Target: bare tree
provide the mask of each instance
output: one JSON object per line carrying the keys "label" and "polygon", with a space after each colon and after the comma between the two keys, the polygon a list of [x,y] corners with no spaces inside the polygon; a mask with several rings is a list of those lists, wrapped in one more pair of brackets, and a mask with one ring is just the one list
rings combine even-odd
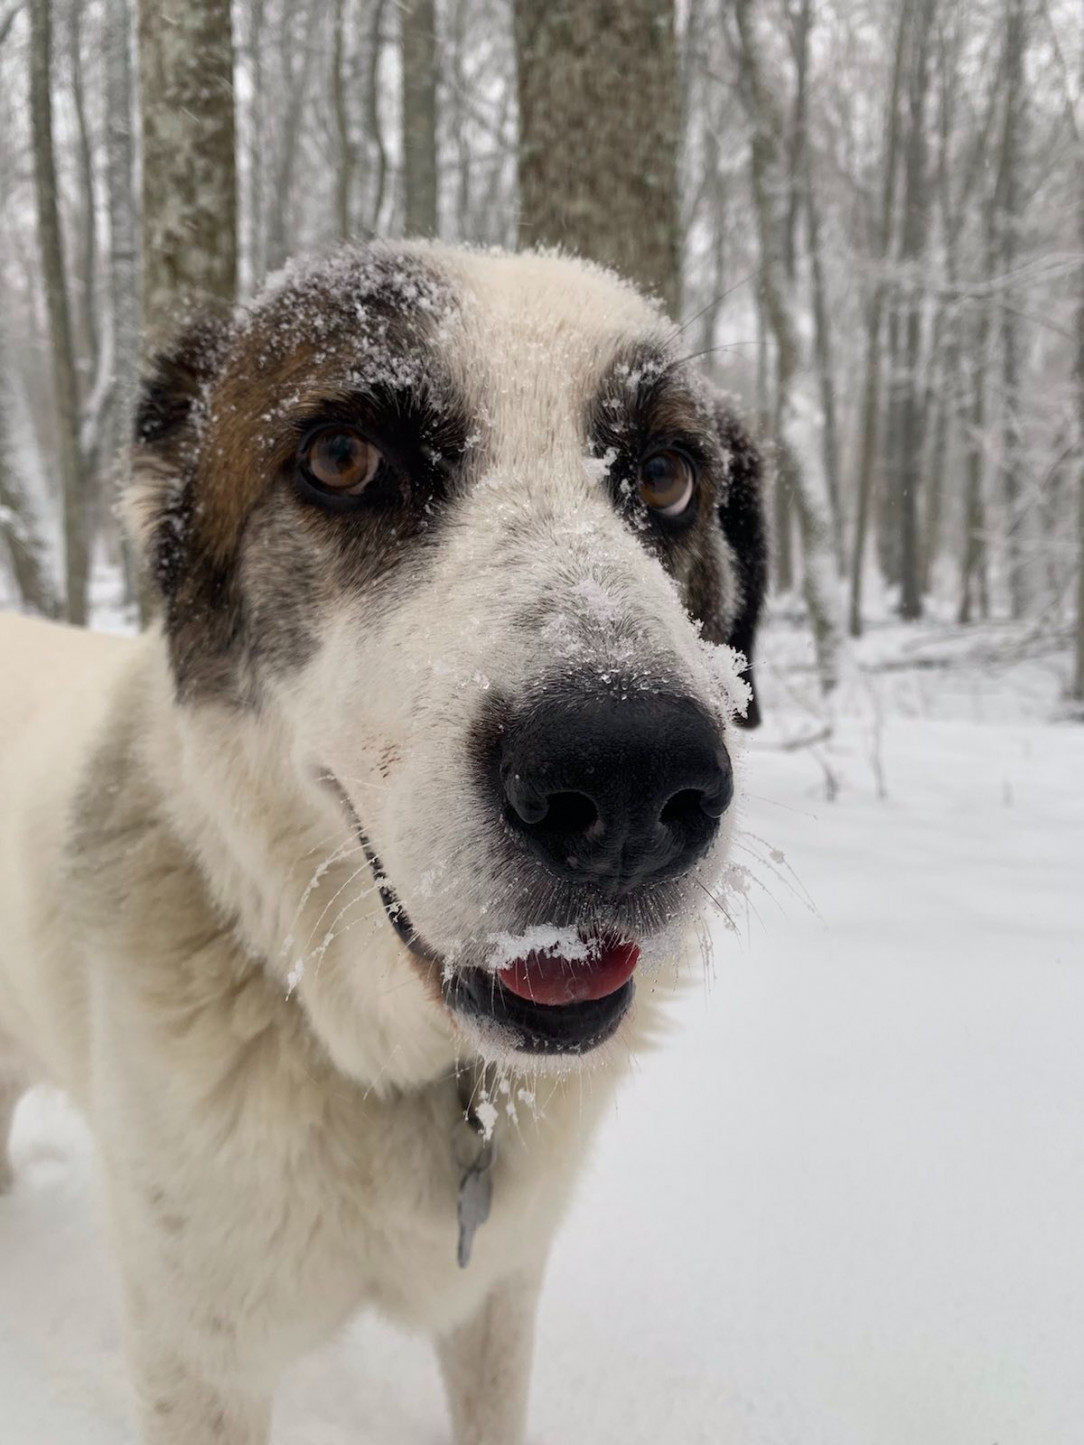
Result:
{"label": "bare tree", "polygon": [[77,241],[76,294],[78,298],[79,328],[82,333],[83,369],[89,376],[97,365],[100,340],[97,288],[98,242],[97,187],[87,109],[83,56],[83,31],[84,9],[80,0],[72,0],[68,12],[68,43],[72,101],[76,120],[79,191],[79,202],[76,229]]}
{"label": "bare tree", "polygon": [[[814,328],[814,351],[823,420],[822,439],[825,474],[831,515],[833,548],[838,572],[842,575],[844,571],[843,515],[839,476],[840,470],[832,331],[822,250],[820,205],[814,183],[812,146],[806,133],[799,150],[800,188],[807,228],[810,279]],[[813,23],[812,0],[802,0],[797,36],[803,68],[808,68],[809,38]],[[808,80],[804,85],[806,96],[803,107],[803,127],[808,130]]]}
{"label": "bare tree", "polygon": [[[884,277],[878,274],[874,279],[866,320],[865,377],[862,403],[860,452],[856,490],[856,509],[851,568],[849,629],[852,636],[860,636],[862,629],[862,597],[866,547],[876,461],[881,379],[881,334],[886,294]],[[914,0],[902,0],[896,36],[892,76],[886,115],[882,191],[879,224],[875,244],[877,249],[876,262],[882,265],[890,252],[896,187],[899,128],[900,97]]]}
{"label": "bare tree", "polygon": [[232,34],[230,0],[140,0],[139,29],[143,154],[144,333],[149,346],[158,346],[173,328],[179,312],[207,300],[233,301],[237,285],[237,216]]}
{"label": "bare tree", "polygon": [[[1021,552],[1021,537],[1026,529],[1021,503],[1023,460],[1020,430],[1017,299],[1010,287],[1001,310],[1002,396],[1002,475],[1006,504],[1006,557],[1010,602],[1013,616],[1022,616],[1026,605],[1026,567]],[[996,219],[1000,233],[998,265],[1003,277],[1011,277],[1015,265],[1020,217],[1019,157],[1023,102],[1023,71],[1026,41],[1025,0],[1005,0],[1005,86],[1003,126],[996,195]]]}
{"label": "bare tree", "polygon": [[898,466],[897,475],[900,530],[901,616],[906,620],[916,620],[922,613],[921,574],[918,523],[918,498],[925,418],[918,373],[922,339],[923,294],[918,272],[926,242],[927,218],[926,105],[929,75],[929,55],[936,0],[920,0],[912,36],[908,92],[908,125],[904,164],[904,200],[900,260],[908,278],[904,303],[903,374],[892,398],[897,409]]}
{"label": "bare tree", "polygon": [[520,123],[519,166],[522,241],[558,245],[611,266],[661,297],[675,316],[680,300],[678,185],[679,116],[674,0],[551,0],[546,4],[516,0],[514,17]]}
{"label": "bare tree", "polygon": [[[31,507],[12,469],[13,451],[8,420],[7,376],[0,374],[0,541],[8,557],[13,578],[20,597],[28,609],[47,616],[57,616],[59,607],[45,563],[45,550],[39,535]],[[0,359],[7,355],[5,332],[0,329]]]}
{"label": "bare tree", "polygon": [[[970,376],[970,410],[968,420],[965,495],[964,550],[960,579],[960,593],[957,617],[960,624],[972,621],[976,603],[983,617],[989,612],[984,491],[987,351],[989,346],[989,301],[981,295],[973,303],[974,313],[969,360]],[[995,263],[995,227],[992,203],[988,201],[985,206],[986,256],[986,276],[992,275]]]}
{"label": "bare tree", "polygon": [[435,0],[404,0],[400,7],[400,39],[402,70],[402,125],[404,169],[404,226],[407,235],[436,236],[438,231],[437,128],[436,101],[437,84]]}
{"label": "bare tree", "polygon": [[[1071,686],[1071,697],[1084,703],[1084,266],[1078,269],[1077,296],[1077,349],[1075,361],[1075,372],[1077,415],[1077,457],[1078,479],[1076,530],[1076,604],[1074,676]],[[1084,127],[1078,122],[1066,73],[1066,106],[1070,132],[1075,142],[1076,171],[1075,182],[1077,213],[1077,232],[1080,248],[1084,253]],[[1081,93],[1084,94],[1084,57],[1081,58]]]}
{"label": "bare tree", "polygon": [[829,510],[815,400],[806,392],[811,374],[796,321],[794,287],[787,268],[788,212],[791,191],[788,185],[782,120],[765,72],[756,21],[755,0],[735,0],[735,14],[741,46],[743,89],[752,126],[752,183],[760,250],[760,294],[776,347],[777,369],[775,432],[781,449],[780,465],[789,469],[803,549],[803,590],[812,626],[822,687],[827,691],[838,681],[839,626],[831,561]]}
{"label": "bare tree", "polygon": [[87,615],[88,563],[86,526],[87,514],[87,490],[79,442],[79,395],[58,203],[51,92],[52,31],[51,0],[31,0],[30,94],[40,258],[48,312],[51,364],[56,417],[55,448],[63,496],[64,538],[65,615],[70,622],[84,625]]}
{"label": "bare tree", "polygon": [[110,295],[113,330],[113,359],[117,437],[128,439],[140,364],[140,266],[133,136],[133,93],[131,63],[132,24],[129,0],[107,0],[105,75],[108,120],[107,145],[108,210],[110,237]]}

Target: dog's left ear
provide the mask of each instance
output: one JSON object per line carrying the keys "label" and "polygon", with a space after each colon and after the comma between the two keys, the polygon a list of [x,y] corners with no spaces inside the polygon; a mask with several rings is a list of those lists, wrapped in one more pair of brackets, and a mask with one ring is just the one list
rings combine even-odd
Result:
{"label": "dog's left ear", "polygon": [[713,398],[714,416],[726,467],[722,497],[718,509],[718,519],[730,558],[736,594],[726,609],[725,617],[701,616],[704,636],[713,641],[726,643],[745,655],[748,664],[744,676],[752,692],[746,714],[735,719],[739,726],[756,728],[761,719],[753,666],[756,636],[767,588],[768,570],[768,535],[762,490],[763,462],[757,445],[730,405],[730,400],[717,393]]}
{"label": "dog's left ear", "polygon": [[164,596],[173,593],[182,563],[190,484],[198,455],[200,430],[205,413],[208,394],[234,335],[229,316],[202,314],[187,323],[168,347],[154,358],[141,385],[135,417],[131,477],[120,504],[121,513],[152,579]]}

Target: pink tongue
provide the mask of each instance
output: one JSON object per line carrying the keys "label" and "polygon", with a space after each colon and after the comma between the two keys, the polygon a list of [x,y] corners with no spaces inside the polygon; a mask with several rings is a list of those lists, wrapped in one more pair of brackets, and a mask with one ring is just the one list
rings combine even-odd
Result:
{"label": "pink tongue", "polygon": [[503,986],[519,996],[547,1006],[576,1003],[599,999],[616,991],[631,977],[639,958],[639,948],[631,943],[600,944],[599,951],[582,959],[572,960],[546,953],[532,952],[501,970],[498,975]]}

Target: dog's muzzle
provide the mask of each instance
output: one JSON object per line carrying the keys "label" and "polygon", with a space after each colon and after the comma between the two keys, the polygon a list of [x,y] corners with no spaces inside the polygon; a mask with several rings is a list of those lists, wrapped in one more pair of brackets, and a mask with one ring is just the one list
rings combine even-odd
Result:
{"label": "dog's muzzle", "polygon": [[[473,742],[481,800],[519,857],[525,888],[541,895],[557,886],[565,901],[563,917],[550,919],[567,942],[549,947],[526,944],[524,955],[478,966],[447,964],[420,935],[357,822],[389,919],[407,948],[438,973],[447,1008],[530,1054],[577,1054],[592,1050],[614,1034],[633,999],[639,947],[626,928],[599,921],[635,911],[637,900],[686,874],[711,847],[733,795],[733,774],[719,727],[692,697],[619,682],[605,692],[551,688],[528,709],[516,712],[495,699]],[[582,917],[568,911],[569,898],[582,902]]]}

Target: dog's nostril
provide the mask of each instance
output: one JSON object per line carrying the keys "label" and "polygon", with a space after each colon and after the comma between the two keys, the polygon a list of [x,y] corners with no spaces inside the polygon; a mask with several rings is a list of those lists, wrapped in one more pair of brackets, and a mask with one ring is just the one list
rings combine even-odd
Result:
{"label": "dog's nostril", "polygon": [[696,825],[707,809],[705,792],[698,789],[686,789],[675,794],[666,802],[659,815],[659,821],[672,828],[679,829],[688,828]]}
{"label": "dog's nostril", "polygon": [[545,819],[547,827],[555,834],[566,836],[586,835],[599,820],[598,809],[592,800],[584,793],[568,791],[553,793],[549,799],[549,809]]}

